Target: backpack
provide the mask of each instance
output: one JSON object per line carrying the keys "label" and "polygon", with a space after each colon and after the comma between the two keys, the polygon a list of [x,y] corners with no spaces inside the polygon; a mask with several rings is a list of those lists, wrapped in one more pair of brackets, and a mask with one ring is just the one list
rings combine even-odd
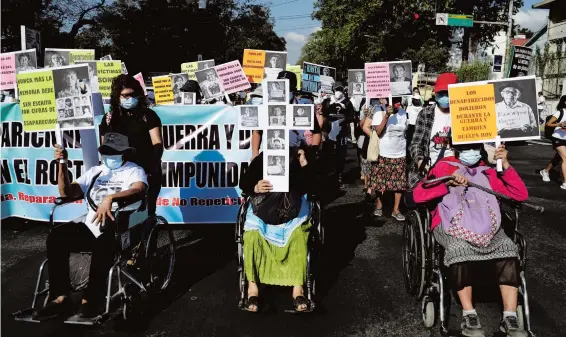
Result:
{"label": "backpack", "polygon": [[[501,224],[501,213],[498,202],[495,196],[473,187],[468,187],[458,186],[456,187],[450,187],[450,192],[443,198],[438,207],[438,212],[440,216],[443,228],[448,235],[465,240],[478,247],[487,247],[499,229]],[[451,162],[442,162],[446,164],[458,167],[457,172],[467,178],[469,182],[491,189],[488,178],[483,172],[491,168],[487,166],[482,166],[474,168],[467,167],[459,163]]]}
{"label": "backpack", "polygon": [[[554,133],[555,129],[554,127],[550,127],[546,125],[553,115],[550,115],[546,117],[545,121],[544,134],[545,138],[551,140],[552,138],[552,134]],[[564,109],[561,109],[559,113],[559,118],[558,116],[557,122],[561,122],[563,118],[564,114]]]}

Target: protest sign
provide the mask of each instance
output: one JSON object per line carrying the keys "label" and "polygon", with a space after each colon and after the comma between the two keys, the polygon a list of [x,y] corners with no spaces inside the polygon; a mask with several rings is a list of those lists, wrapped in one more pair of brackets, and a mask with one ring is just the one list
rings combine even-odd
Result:
{"label": "protest sign", "polygon": [[121,72],[122,74],[126,74],[127,76],[128,72],[128,71],[124,62],[121,62]]}
{"label": "protest sign", "polygon": [[189,77],[189,80],[196,80],[195,72],[201,70],[203,70],[211,68],[215,66],[215,62],[212,58],[211,60],[198,61],[194,62],[189,62],[181,64],[181,72],[183,72],[188,73]]}
{"label": "protest sign", "polygon": [[164,76],[156,76],[152,77],[152,82],[155,96],[155,100],[157,105],[166,104],[174,104],[174,96],[172,86],[171,78],[168,74]]}
{"label": "protest sign", "polygon": [[102,57],[99,59],[102,61],[110,61],[112,60],[112,56],[110,55],[106,55]]}
{"label": "protest sign", "polygon": [[75,61],[90,60],[95,60],[95,51],[88,49],[61,49],[45,48],[45,55],[44,64],[45,68],[49,68],[65,66],[74,64]]}
{"label": "protest sign", "polygon": [[222,82],[218,75],[216,68],[209,68],[209,69],[198,71],[195,74],[200,87],[205,99],[209,100],[223,96],[225,93],[222,84]]}
{"label": "protest sign", "polygon": [[243,59],[243,69],[250,83],[260,83],[264,78],[271,79],[277,79],[278,74],[285,69],[287,58],[287,52],[283,52],[258,50],[245,49]]}
{"label": "protest sign", "polygon": [[410,95],[412,92],[411,81],[412,83],[412,70],[411,61],[397,61],[395,62],[381,62],[365,63],[365,70],[366,86],[365,90],[368,97],[373,98],[384,98],[390,96],[397,96]]}
{"label": "protest sign", "polygon": [[147,91],[144,79],[142,74],[141,72],[133,76],[140,84],[141,85],[145,95],[147,95]]}
{"label": "protest sign", "polygon": [[348,91],[351,96],[361,96],[365,95],[365,73],[364,69],[348,69]]}
{"label": "protest sign", "polygon": [[121,65],[121,61],[116,60],[105,61],[77,61],[76,64],[88,64],[89,78],[91,85],[92,92],[100,92],[103,99],[110,99],[111,93],[111,86],[113,79],[122,73]]}
{"label": "protest sign", "polygon": [[224,92],[228,94],[246,90],[252,88],[238,60],[226,63],[214,67],[218,76]]}
{"label": "protest sign", "polygon": [[315,64],[306,62],[303,62],[302,71],[302,90],[307,92],[318,93],[333,93],[333,89],[335,81],[336,75],[336,68],[329,67],[322,65]]}
{"label": "protest sign", "polygon": [[510,60],[510,64],[509,68],[508,77],[518,77],[527,76],[529,71],[529,67],[532,54],[532,49],[527,47],[517,46],[513,46],[512,54]]}
{"label": "protest sign", "polygon": [[22,71],[36,70],[37,66],[36,49],[31,49],[22,51],[0,54],[0,65],[1,71],[0,86],[0,90],[11,90],[16,88],[16,74]]}
{"label": "protest sign", "polygon": [[37,67],[42,66],[41,61],[43,58],[43,50],[41,40],[41,33],[37,30],[31,29],[21,25],[21,49],[26,50],[35,49],[37,58],[36,63]]}
{"label": "protest sign", "polygon": [[301,84],[302,74],[302,70],[300,65],[293,65],[287,64],[286,66],[286,70],[291,72],[295,73],[297,80],[297,90],[301,90]]}
{"label": "protest sign", "polygon": [[449,86],[453,141],[457,144],[499,141],[514,141],[536,139],[540,139],[539,120],[537,106],[536,81],[534,76],[529,76],[517,78],[456,84]]}
{"label": "protest sign", "polygon": [[450,110],[452,124],[451,129],[453,144],[479,143],[488,142],[494,142],[497,137],[497,118],[495,108],[495,101],[493,84],[484,84],[470,85],[470,83],[463,83],[449,86]]}
{"label": "protest sign", "polygon": [[[233,107],[216,105],[193,105],[189,106],[159,106],[153,109],[161,118],[164,152],[162,159],[162,187],[157,203],[157,213],[165,217],[171,224],[204,224],[233,223],[239,207],[244,200],[240,198],[239,182],[247,170],[251,156],[250,145],[251,131],[240,130],[237,125],[237,116]],[[57,172],[58,164],[53,158],[53,146],[55,142],[55,132],[30,132],[24,131],[19,104],[1,104],[1,115],[3,128],[1,169],[2,189],[1,218],[18,217],[47,222],[55,199],[59,194],[57,183]],[[68,151],[70,180],[75,180],[86,172],[81,151],[83,140],[79,131],[64,131],[63,144]],[[55,221],[68,221],[86,213],[86,202],[78,201],[55,213]],[[101,122],[102,116],[97,116],[96,125]]]}

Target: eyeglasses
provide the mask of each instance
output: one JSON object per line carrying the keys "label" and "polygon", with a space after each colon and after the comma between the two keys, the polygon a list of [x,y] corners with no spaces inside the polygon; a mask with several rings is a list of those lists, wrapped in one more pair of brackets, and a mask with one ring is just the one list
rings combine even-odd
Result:
{"label": "eyeglasses", "polygon": [[127,99],[128,98],[133,97],[137,97],[137,95],[133,92],[125,94],[120,94],[120,97],[123,98]]}

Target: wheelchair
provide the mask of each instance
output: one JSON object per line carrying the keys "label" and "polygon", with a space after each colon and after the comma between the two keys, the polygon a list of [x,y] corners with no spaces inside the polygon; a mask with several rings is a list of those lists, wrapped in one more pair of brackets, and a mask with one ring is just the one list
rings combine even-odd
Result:
{"label": "wheelchair", "polygon": [[[308,198],[310,205],[310,220],[312,223],[308,242],[307,263],[307,279],[304,287],[305,295],[310,304],[305,312],[311,312],[315,310],[316,280],[316,275],[320,270],[322,250],[324,243],[324,227],[322,224],[322,210],[320,202],[315,196],[309,196]],[[249,197],[244,196],[246,201],[240,207],[238,212],[235,233],[235,239],[237,246],[237,268],[239,276],[239,281],[240,299],[238,305],[239,310],[245,308],[247,296],[247,282],[244,267],[244,227],[248,210],[251,204]],[[285,312],[294,313],[292,309]]]}
{"label": "wheelchair", "polygon": [[[148,217],[145,193],[127,198],[122,198],[116,201],[118,208],[113,212],[115,220],[111,228],[104,228],[114,232],[115,243],[118,247],[113,264],[108,273],[105,301],[105,308],[103,313],[93,318],[81,318],[75,315],[63,320],[69,324],[92,325],[98,324],[111,316],[111,304],[115,303],[118,297],[121,301],[121,315],[124,320],[139,316],[142,302],[166,289],[171,282],[175,261],[175,245],[173,233],[169,228],[167,221],[161,216]],[[50,301],[49,290],[49,281],[45,271],[48,266],[48,259],[41,263],[33,295],[31,308],[25,309],[12,314],[16,321],[20,321],[37,323],[42,322],[32,317],[34,310],[46,305]],[[91,252],[70,253],[70,276],[72,292],[79,292],[86,288],[88,282]],[[55,228],[54,215],[56,210],[77,201],[83,199],[57,198],[50,214],[50,222],[51,228]],[[133,258],[137,249],[137,263],[133,266],[128,266],[127,261]],[[129,206],[141,201],[141,206],[136,210],[124,210]],[[116,288],[115,292],[111,291]]]}
{"label": "wheelchair", "polygon": [[[426,205],[416,205],[408,213],[403,229],[402,257],[404,282],[407,293],[416,299],[421,301],[422,318],[424,326],[428,328],[433,328],[439,319],[440,331],[443,336],[448,335],[448,320],[451,303],[449,282],[444,264],[444,248],[437,243],[430,228],[431,221],[430,208]],[[545,208],[531,204],[515,202],[508,197],[474,184],[469,183],[469,185],[483,190],[496,196],[501,202],[502,228],[518,247],[519,256],[521,284],[519,288],[517,314],[519,326],[525,329],[530,336],[535,336],[531,329],[529,300],[525,275],[527,258],[527,244],[523,235],[519,230],[519,217],[522,206],[530,207],[542,213]],[[429,184],[454,178],[450,176],[436,179],[420,181]]]}

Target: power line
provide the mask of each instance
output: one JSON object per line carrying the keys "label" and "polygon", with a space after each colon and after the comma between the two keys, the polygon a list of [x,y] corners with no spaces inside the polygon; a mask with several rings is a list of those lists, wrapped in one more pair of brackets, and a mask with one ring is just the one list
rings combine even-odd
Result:
{"label": "power line", "polygon": [[292,0],[288,1],[285,2],[279,3],[278,3],[267,7],[270,8],[278,6],[287,4],[291,3],[298,2],[298,0]]}
{"label": "power line", "polygon": [[290,29],[280,29],[282,30],[276,29],[275,31],[279,32],[290,31],[294,31],[300,29],[318,28],[321,26],[304,26],[302,27],[297,27]]}
{"label": "power line", "polygon": [[279,20],[289,20],[296,19],[311,18],[311,15],[309,14],[307,15],[297,15],[287,16],[275,17],[272,19]]}

